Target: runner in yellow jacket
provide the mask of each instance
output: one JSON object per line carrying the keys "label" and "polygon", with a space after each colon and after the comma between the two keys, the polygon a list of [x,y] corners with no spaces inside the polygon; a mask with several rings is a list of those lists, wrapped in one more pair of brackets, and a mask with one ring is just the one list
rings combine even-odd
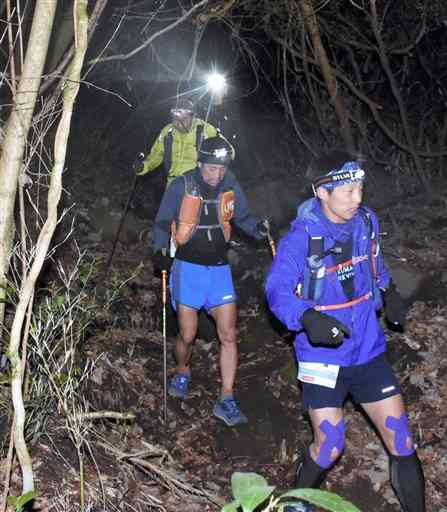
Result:
{"label": "runner in yellow jacket", "polygon": [[[194,106],[191,101],[181,99],[171,111],[173,121],[162,129],[150,152],[145,159],[143,169],[137,173],[140,177],[154,170],[163,164],[167,175],[167,186],[175,178],[196,167],[197,163],[197,152],[203,140],[217,136],[223,137],[218,129],[205,121],[195,117]],[[233,147],[233,160],[236,153]]]}

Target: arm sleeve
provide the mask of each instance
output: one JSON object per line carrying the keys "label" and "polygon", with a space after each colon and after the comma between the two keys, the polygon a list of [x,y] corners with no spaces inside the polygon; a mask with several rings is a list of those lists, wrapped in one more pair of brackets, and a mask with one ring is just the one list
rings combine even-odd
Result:
{"label": "arm sleeve", "polygon": [[312,307],[316,304],[309,300],[298,298],[295,293],[298,283],[302,282],[304,271],[305,259],[304,255],[307,250],[307,233],[289,233],[279,243],[277,252],[270,269],[267,277],[265,289],[267,301],[271,310],[274,314],[289,330],[298,331],[303,328],[301,324],[300,320],[304,312]]}
{"label": "arm sleeve", "polygon": [[233,188],[235,195],[235,207],[233,221],[239,228],[249,235],[257,239],[262,239],[263,237],[258,232],[257,227],[258,219],[250,213],[248,202],[245,195],[238,182],[235,179],[233,183]]}
{"label": "arm sleeve", "polygon": [[182,178],[177,178],[169,185],[164,194],[157,214],[155,220],[153,231],[153,248],[154,252],[163,248],[169,248],[172,221],[176,219],[182,198],[183,194],[184,186]]}
{"label": "arm sleeve", "polygon": [[143,169],[136,175],[141,176],[153,171],[163,163],[164,157],[164,140],[166,135],[169,128],[169,125],[162,130],[157,138],[150,151],[150,152],[145,159]]}

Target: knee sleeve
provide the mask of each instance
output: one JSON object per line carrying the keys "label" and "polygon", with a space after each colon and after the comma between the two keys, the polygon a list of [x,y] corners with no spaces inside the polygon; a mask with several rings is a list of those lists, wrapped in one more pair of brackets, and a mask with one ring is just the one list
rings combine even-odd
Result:
{"label": "knee sleeve", "polygon": [[[414,450],[411,433],[410,434],[408,418],[403,412],[399,418],[391,416],[386,417],[385,425],[388,429],[395,432],[394,443],[394,447],[396,452],[398,456],[408,456],[415,452]],[[410,447],[408,447],[407,440],[410,439],[411,441]]]}
{"label": "knee sleeve", "polygon": [[316,463],[324,469],[329,469],[335,461],[330,457],[334,448],[337,449],[338,455],[339,457],[344,449],[345,437],[345,423],[343,418],[335,425],[331,424],[328,420],[324,420],[320,423],[319,428],[326,436],[325,440],[321,445],[319,454]]}
{"label": "knee sleeve", "polygon": [[425,512],[425,484],[423,472],[419,459],[415,451],[413,454],[406,456],[390,456],[390,475],[392,485],[401,503],[404,512]]}
{"label": "knee sleeve", "polygon": [[296,475],[295,486],[297,488],[318,488],[323,481],[326,474],[326,470],[320,466],[313,460],[309,450],[307,450],[301,459],[298,464]]}

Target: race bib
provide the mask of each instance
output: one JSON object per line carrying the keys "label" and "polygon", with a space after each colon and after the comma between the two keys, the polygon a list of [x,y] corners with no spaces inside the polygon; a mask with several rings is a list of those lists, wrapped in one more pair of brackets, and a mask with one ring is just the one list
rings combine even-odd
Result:
{"label": "race bib", "polygon": [[298,376],[298,380],[306,383],[319,385],[330,388],[335,388],[340,367],[337,365],[319,363],[303,362],[299,362]]}

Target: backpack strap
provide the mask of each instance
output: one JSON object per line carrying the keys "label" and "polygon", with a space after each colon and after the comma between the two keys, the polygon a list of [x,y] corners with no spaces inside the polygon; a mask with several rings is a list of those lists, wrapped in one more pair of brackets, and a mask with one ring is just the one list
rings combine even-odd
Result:
{"label": "backpack strap", "polygon": [[196,148],[197,152],[199,151],[202,143],[204,139],[204,125],[201,123],[197,125],[196,130]]}
{"label": "backpack strap", "polygon": [[378,234],[375,232],[371,213],[362,207],[360,211],[368,230],[369,248],[368,255],[370,263],[369,267],[370,269],[371,290],[376,309],[379,310],[383,305],[381,292],[377,285],[379,276],[378,267],[378,259],[380,247],[379,245]]}
{"label": "backpack strap", "polygon": [[324,255],[324,236],[313,236],[309,235],[308,242],[308,253],[306,269],[305,268],[303,295],[306,299],[316,301],[321,297],[323,282],[325,273],[325,269],[323,261]]}
{"label": "backpack strap", "polygon": [[164,154],[163,163],[165,170],[168,175],[172,164],[173,139],[173,129],[174,128],[170,127],[167,134],[164,139]]}
{"label": "backpack strap", "polygon": [[201,197],[203,203],[202,193],[200,189],[200,187],[198,183],[192,174],[192,173],[189,172],[182,175],[184,182],[184,194],[186,195],[190,195],[196,197]]}
{"label": "backpack strap", "polygon": [[379,249],[378,238],[375,232],[370,212],[364,209],[361,209],[361,214],[364,221],[367,227],[368,234],[368,238],[370,242],[370,254],[369,254],[372,277],[375,281],[377,279],[378,275],[377,261],[378,253]]}

